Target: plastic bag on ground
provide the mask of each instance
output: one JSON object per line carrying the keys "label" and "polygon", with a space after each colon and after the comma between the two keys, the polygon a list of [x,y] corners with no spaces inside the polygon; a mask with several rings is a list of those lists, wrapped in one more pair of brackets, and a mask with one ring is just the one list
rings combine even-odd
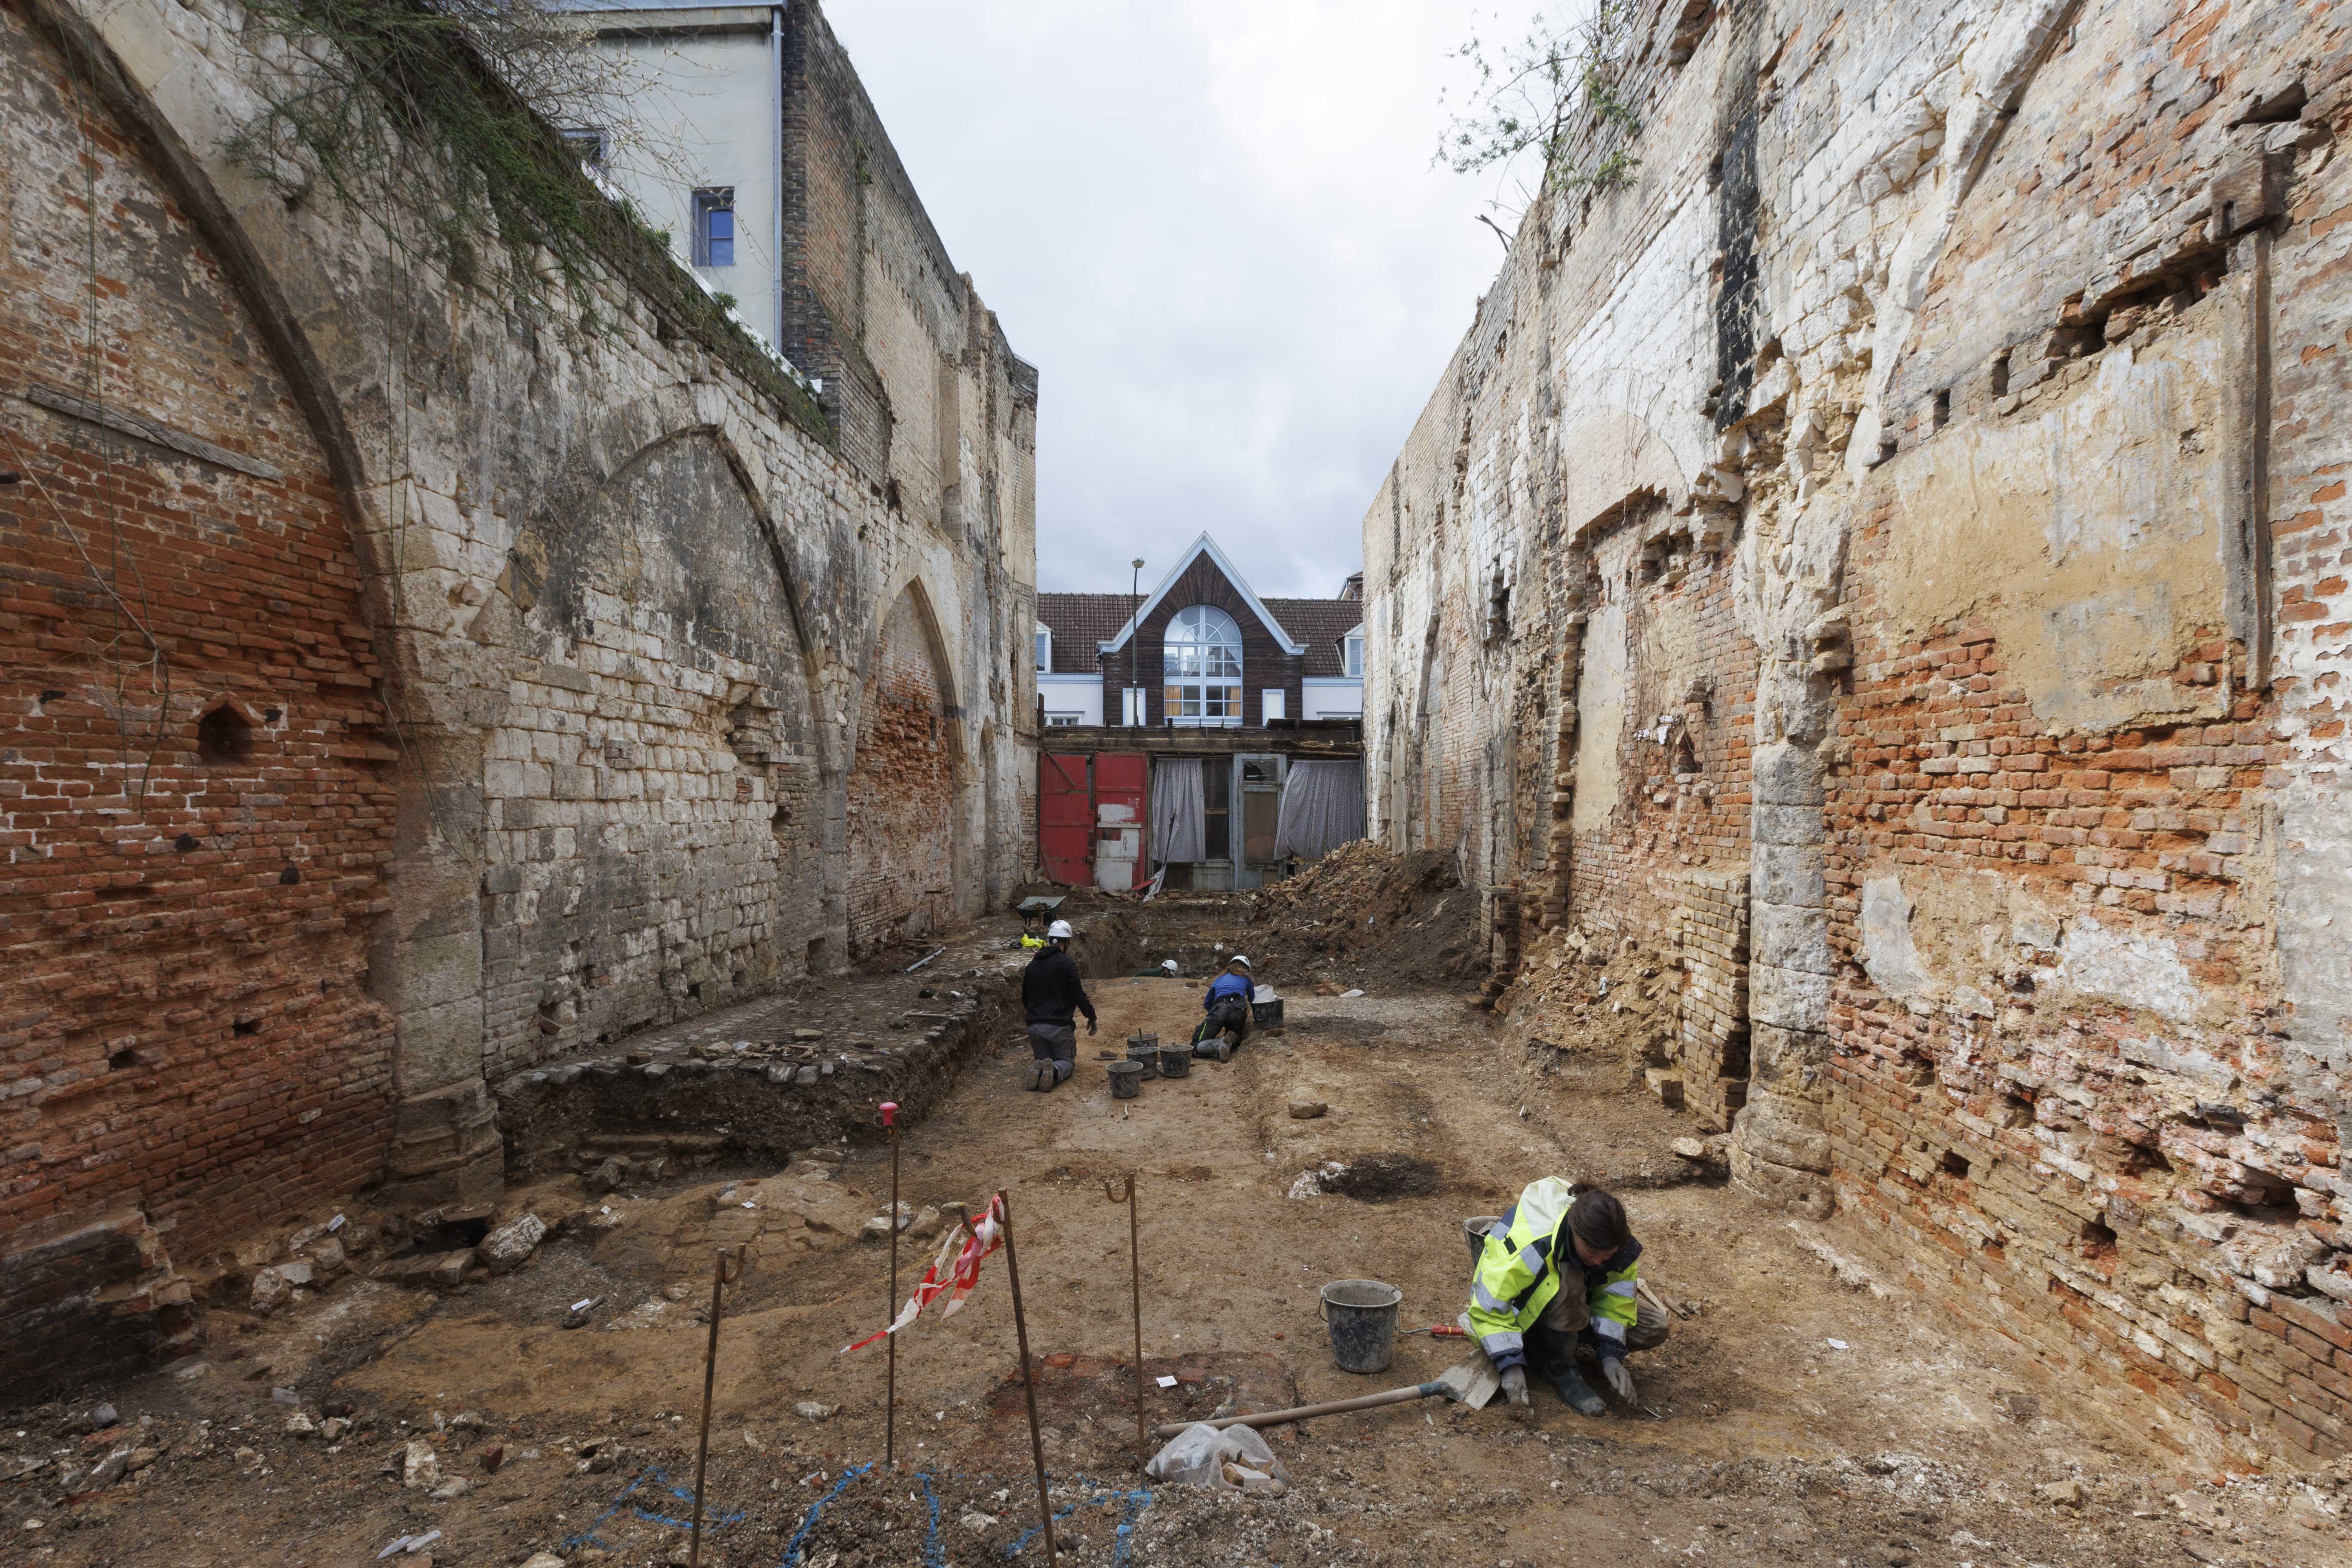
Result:
{"label": "plastic bag on ground", "polygon": [[[1244,1425],[1217,1429],[1202,1422],[1188,1427],[1167,1443],[1146,1468],[1147,1479],[1160,1483],[1195,1485],[1221,1490],[1272,1491],[1275,1496],[1290,1485],[1287,1472],[1260,1433]],[[1228,1467],[1280,1483],[1279,1489],[1269,1489],[1262,1482],[1238,1484],[1226,1474]]]}

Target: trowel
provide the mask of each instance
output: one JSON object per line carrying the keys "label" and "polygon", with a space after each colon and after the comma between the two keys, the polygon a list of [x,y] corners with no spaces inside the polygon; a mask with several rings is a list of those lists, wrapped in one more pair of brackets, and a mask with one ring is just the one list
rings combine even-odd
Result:
{"label": "trowel", "polygon": [[1220,1429],[1239,1425],[1259,1428],[1297,1422],[1318,1416],[1351,1412],[1442,1395],[1477,1410],[1483,1408],[1499,1390],[1499,1376],[1482,1352],[1451,1368],[1433,1380],[1378,1394],[1308,1405],[1209,1420],[1167,1424],[1155,1428],[1156,1436],[1171,1437],[1198,1424]]}

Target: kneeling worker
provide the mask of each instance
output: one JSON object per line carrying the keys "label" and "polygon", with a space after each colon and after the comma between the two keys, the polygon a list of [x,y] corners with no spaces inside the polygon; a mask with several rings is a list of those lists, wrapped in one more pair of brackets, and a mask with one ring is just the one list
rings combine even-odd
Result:
{"label": "kneeling worker", "polygon": [[1663,1342],[1668,1333],[1667,1315],[1637,1294],[1639,1242],[1632,1237],[1622,1203],[1605,1191],[1577,1192],[1566,1180],[1547,1177],[1525,1187],[1517,1205],[1489,1227],[1474,1275],[1469,1330],[1501,1374],[1502,1388],[1514,1405],[1528,1405],[1527,1377],[1530,1363],[1576,1412],[1590,1416],[1601,1415],[1606,1406],[1576,1369],[1580,1347],[1593,1351],[1604,1379],[1620,1399],[1633,1405],[1638,1394],[1623,1357]]}
{"label": "kneeling worker", "polygon": [[[1241,1044],[1250,1030],[1255,986],[1248,957],[1236,953],[1209,987],[1202,1005],[1206,1016],[1192,1038],[1197,1052],[1205,1045],[1220,1061],[1229,1059],[1232,1048]],[[1226,1045],[1222,1037],[1230,1033],[1232,1045]]]}
{"label": "kneeling worker", "polygon": [[1091,1036],[1097,1029],[1097,1011],[1086,993],[1075,962],[1067,951],[1074,933],[1067,921],[1055,921],[1048,929],[1046,947],[1024,967],[1023,981],[1024,1016],[1034,1059],[1026,1075],[1025,1087],[1032,1091],[1048,1091],[1070,1077],[1075,1068],[1075,1015],[1084,1012]]}

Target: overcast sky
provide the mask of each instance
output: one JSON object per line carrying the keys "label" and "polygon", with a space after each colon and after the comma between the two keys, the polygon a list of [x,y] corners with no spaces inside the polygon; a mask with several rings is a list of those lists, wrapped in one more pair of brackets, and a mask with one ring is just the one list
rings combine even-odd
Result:
{"label": "overcast sky", "polygon": [[[1015,351],[1040,368],[1038,560],[1041,588],[1126,592],[1131,558],[1144,556],[1146,591],[1199,531],[1212,532],[1261,594],[1325,597],[1361,564],[1360,523],[1379,482],[1439,377],[1503,255],[1497,236],[1477,221],[1496,182],[1430,167],[1444,113],[1437,93],[1462,70],[1445,56],[1469,31],[1470,6],[1434,0],[831,0],[825,6],[953,258],[996,311]],[[1537,6],[1515,0],[1503,14],[1521,20]]]}

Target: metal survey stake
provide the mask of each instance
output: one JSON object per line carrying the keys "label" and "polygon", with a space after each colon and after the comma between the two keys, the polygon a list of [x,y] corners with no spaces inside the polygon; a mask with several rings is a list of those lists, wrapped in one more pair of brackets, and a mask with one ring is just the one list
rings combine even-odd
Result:
{"label": "metal survey stake", "polygon": [[1106,1200],[1115,1203],[1124,1202],[1129,1209],[1131,1293],[1134,1336],[1134,1376],[1139,1464],[1148,1466],[1151,1456],[1146,1436],[1144,1375],[1140,1332],[1139,1259],[1136,1182],[1132,1171],[1124,1177],[1124,1192],[1115,1194],[1109,1183],[1103,1183]]}
{"label": "metal survey stake", "polygon": [[1022,1299],[1008,1194],[999,1194],[1003,1210],[1004,1246],[1016,1327],[1016,1333],[1038,1490],[1041,1519],[1049,1564],[1057,1562],[1058,1552],[1054,1538],[1051,1503],[1047,1485]]}
{"label": "metal survey stake", "polygon": [[740,1276],[745,1248],[738,1247],[731,1255],[722,1248],[715,1256],[714,1281],[709,1311],[709,1329],[694,1489],[694,1514],[689,1535],[688,1568],[698,1568],[699,1538],[704,1516],[704,1497],[709,1438],[723,1287]]}
{"label": "metal survey stake", "polygon": [[[890,1132],[892,1152],[892,1177],[888,1212],[889,1290],[886,1305],[886,1321],[894,1321],[898,1307],[900,1156],[896,1102],[884,1101],[879,1108],[886,1127]],[[887,1334],[886,1388],[886,1469],[895,1469],[895,1371],[897,1335]]]}

